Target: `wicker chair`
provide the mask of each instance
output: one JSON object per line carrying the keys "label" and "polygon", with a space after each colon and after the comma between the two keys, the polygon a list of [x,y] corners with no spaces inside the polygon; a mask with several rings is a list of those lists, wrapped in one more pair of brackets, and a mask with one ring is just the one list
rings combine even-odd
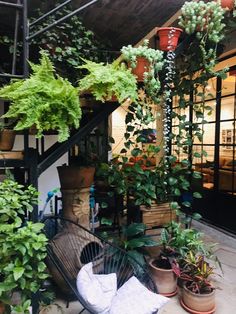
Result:
{"label": "wicker chair", "polygon": [[128,279],[134,275],[138,278],[140,282],[150,290],[157,293],[157,289],[155,284],[149,274],[148,268],[145,269],[125,251],[88,230],[82,226],[72,221],[59,217],[51,217],[44,220],[45,226],[45,233],[49,240],[47,248],[47,265],[53,279],[62,291],[64,295],[71,295],[75,296],[84,308],[80,313],[85,309],[92,313],[78,292],[76,286],[76,278],[78,273],[82,266],[90,262],[93,262],[93,271],[97,274],[102,274],[117,273],[117,284],[119,289]]}

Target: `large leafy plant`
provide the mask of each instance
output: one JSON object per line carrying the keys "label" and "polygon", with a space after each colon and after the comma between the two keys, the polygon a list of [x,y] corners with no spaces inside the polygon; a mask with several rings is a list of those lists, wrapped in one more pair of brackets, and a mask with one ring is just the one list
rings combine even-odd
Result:
{"label": "large leafy plant", "polygon": [[40,64],[38,65],[30,63],[32,73],[28,79],[14,81],[0,89],[0,97],[11,101],[11,102],[8,112],[2,117],[9,118],[17,118],[18,120],[14,130],[20,130],[27,129],[33,126],[37,129],[37,137],[41,137],[44,131],[53,130],[58,131],[58,141],[61,142],[66,140],[69,136],[69,128],[72,127],[78,128],[80,123],[81,113],[77,89],[73,87],[69,81],[60,77],[60,76],[55,75],[54,67],[46,53],[42,51],[41,56]]}
{"label": "large leafy plant", "polygon": [[[145,224],[141,223],[133,223],[128,226],[122,226],[121,232],[118,236],[116,235],[110,238],[107,233],[102,235],[106,237],[111,240],[119,247],[127,251],[127,256],[131,264],[133,260],[136,260],[140,265],[145,266],[146,262],[144,258],[144,253],[142,249],[145,247],[157,245],[157,242],[151,239],[151,237],[144,234],[147,228]],[[102,219],[102,224],[107,224],[107,225],[111,224],[110,219]]]}
{"label": "large leafy plant", "polygon": [[133,101],[137,98],[137,86],[135,78],[129,69],[127,69],[122,63],[121,65],[116,62],[110,63],[112,64],[96,63],[88,60],[84,60],[85,64],[79,67],[79,68],[87,70],[88,74],[84,76],[84,78],[79,81],[79,92],[89,91],[93,94],[96,100],[102,101],[111,100],[114,95],[120,103],[124,102],[127,98]]}
{"label": "large leafy plant", "polygon": [[[48,277],[44,260],[46,256],[46,248],[47,240],[45,236],[41,231],[43,227],[42,223],[23,222],[22,218],[27,212],[31,212],[33,208],[32,206],[38,202],[38,192],[31,186],[25,188],[21,185],[11,179],[7,179],[0,184],[0,250],[1,254],[0,265],[0,299],[5,303],[10,305],[10,313],[29,313],[29,307],[31,303],[32,293],[36,293],[41,286],[43,281]],[[21,298],[19,304],[12,304],[11,296],[14,291],[21,292]]]}

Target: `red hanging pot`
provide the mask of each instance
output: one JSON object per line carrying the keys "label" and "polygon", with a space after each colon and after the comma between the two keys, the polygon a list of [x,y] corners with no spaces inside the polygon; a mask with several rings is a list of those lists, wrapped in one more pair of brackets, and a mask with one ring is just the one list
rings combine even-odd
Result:
{"label": "red hanging pot", "polygon": [[221,7],[225,9],[232,10],[233,10],[234,6],[234,0],[221,0]]}
{"label": "red hanging pot", "polygon": [[148,60],[146,58],[142,57],[137,57],[136,59],[137,63],[135,68],[132,68],[132,73],[137,76],[137,81],[139,82],[143,82],[144,80],[144,72],[148,72],[149,70],[150,64]]}
{"label": "red hanging pot", "polygon": [[161,50],[164,51],[174,51],[176,48],[178,44],[179,37],[183,30],[179,28],[169,27],[164,27],[166,28],[162,28],[158,29],[157,34],[159,37],[159,45]]}

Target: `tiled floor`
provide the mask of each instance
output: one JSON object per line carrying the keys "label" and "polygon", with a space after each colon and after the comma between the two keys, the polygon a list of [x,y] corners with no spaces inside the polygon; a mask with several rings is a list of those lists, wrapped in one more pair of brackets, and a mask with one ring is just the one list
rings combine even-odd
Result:
{"label": "tiled floor", "polygon": [[[216,309],[215,314],[236,314],[236,238],[227,235],[209,226],[202,224],[196,221],[194,224],[195,227],[203,232],[205,236],[205,240],[208,242],[218,243],[215,248],[215,253],[219,258],[221,262],[223,270],[223,275],[214,277],[215,286],[217,287],[216,292]],[[183,314],[188,313],[180,306],[179,301],[180,291],[179,296],[172,298],[161,310],[160,308],[159,314]],[[59,304],[63,306],[65,314],[79,314],[81,307],[78,302],[70,302],[69,308],[65,308],[65,303],[62,301],[58,301]],[[52,308],[51,310],[46,313],[54,314],[61,313],[57,310]],[[84,310],[83,314],[87,314],[88,312]],[[218,270],[219,275],[221,270]],[[118,313],[121,314],[126,314],[124,313]]]}

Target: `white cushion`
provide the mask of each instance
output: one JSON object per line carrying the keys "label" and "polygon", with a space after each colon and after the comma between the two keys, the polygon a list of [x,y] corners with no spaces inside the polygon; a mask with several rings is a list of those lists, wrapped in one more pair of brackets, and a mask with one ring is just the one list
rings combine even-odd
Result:
{"label": "white cushion", "polygon": [[156,313],[160,307],[161,307],[170,300],[168,298],[158,294],[153,293],[140,283],[138,279],[133,276],[120,288],[118,290],[116,295],[113,299],[109,314],[149,314]]}
{"label": "white cushion", "polygon": [[91,311],[100,314],[105,314],[109,313],[110,305],[111,307],[111,302],[117,291],[117,278],[115,272],[107,275],[97,275],[93,274],[92,263],[88,263],[82,267],[78,274],[77,279],[77,289],[79,293]]}

